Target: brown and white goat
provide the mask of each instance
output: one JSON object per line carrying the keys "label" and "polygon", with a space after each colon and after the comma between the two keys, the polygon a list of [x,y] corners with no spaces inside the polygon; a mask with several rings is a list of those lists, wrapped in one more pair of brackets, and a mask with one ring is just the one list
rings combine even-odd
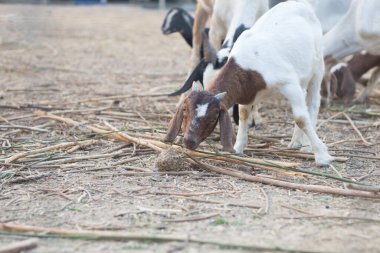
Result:
{"label": "brown and white goat", "polygon": [[[192,92],[180,105],[170,123],[168,132],[164,140],[172,143],[182,128],[185,147],[195,149],[210,135],[219,120],[221,131],[221,140],[224,150],[242,153],[247,144],[248,138],[248,117],[253,105],[259,100],[270,99],[270,93],[280,93],[290,102],[295,122],[295,127],[290,147],[311,147],[317,164],[322,165],[329,164],[333,159],[328,153],[327,146],[318,138],[315,128],[320,102],[320,87],[324,72],[324,68],[322,44],[322,32],[320,24],[311,7],[305,0],[281,2],[261,17],[251,29],[244,32],[235,43],[227,62],[210,86],[204,91],[200,91],[195,83]],[[233,150],[234,133],[227,109],[235,104],[239,104],[239,110],[240,116],[238,133]]]}
{"label": "brown and white goat", "polygon": [[354,101],[358,103],[363,103],[371,92],[375,86],[377,79],[377,73],[380,66],[380,56],[376,55],[372,55],[367,53],[358,53],[353,56],[347,63],[340,63],[335,66],[330,70],[333,75],[332,89],[338,98],[342,98],[345,103],[346,104],[350,103],[355,95],[356,87],[356,82],[358,82],[362,76],[372,69],[377,68],[372,74],[369,81],[364,83],[366,87],[362,93]]}

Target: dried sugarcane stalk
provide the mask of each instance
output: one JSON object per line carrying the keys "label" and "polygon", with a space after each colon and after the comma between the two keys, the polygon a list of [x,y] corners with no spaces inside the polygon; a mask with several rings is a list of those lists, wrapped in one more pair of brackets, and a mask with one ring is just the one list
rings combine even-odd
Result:
{"label": "dried sugarcane stalk", "polygon": [[138,241],[171,242],[180,242],[205,244],[228,248],[243,249],[256,252],[256,251],[275,252],[302,253],[324,253],[321,251],[313,251],[309,250],[285,248],[278,246],[261,246],[249,244],[245,244],[202,239],[184,234],[181,235],[177,234],[163,234],[153,235],[138,233],[131,233],[107,231],[95,231],[83,230],[79,231],[75,230],[58,229],[23,225],[0,223],[0,234],[11,235],[46,238],[63,238],[85,240],[91,240],[98,241],[102,240],[115,241],[129,241],[133,240]]}
{"label": "dried sugarcane stalk", "polygon": [[[42,111],[36,111],[36,113],[35,113],[38,117],[51,119],[65,123],[71,126],[75,126],[80,125],[80,123],[69,118],[66,118],[62,117],[49,113]],[[111,133],[108,131],[91,126],[86,125],[86,127],[92,131],[93,132],[98,134],[102,134],[110,136],[115,139],[126,142],[130,142],[121,136],[114,133]]]}
{"label": "dried sugarcane stalk", "polygon": [[29,151],[23,152],[13,155],[5,160],[5,162],[6,164],[11,163],[21,158],[31,155],[33,155],[47,152],[48,151],[65,148],[78,145],[89,145],[93,144],[97,142],[97,140],[84,140],[86,141],[82,141],[68,142],[62,143],[51,146],[33,150]]}
{"label": "dried sugarcane stalk", "polygon": [[380,199],[380,195],[376,193],[356,190],[350,190],[330,187],[326,186],[318,185],[312,185],[300,184],[282,181],[278,180],[255,176],[250,175],[236,171],[228,170],[221,168],[208,164],[202,163],[193,158],[189,156],[190,159],[197,165],[212,172],[213,172],[239,178],[243,180],[270,185],[291,189],[321,193],[324,193],[336,195],[354,197],[360,197],[369,198]]}

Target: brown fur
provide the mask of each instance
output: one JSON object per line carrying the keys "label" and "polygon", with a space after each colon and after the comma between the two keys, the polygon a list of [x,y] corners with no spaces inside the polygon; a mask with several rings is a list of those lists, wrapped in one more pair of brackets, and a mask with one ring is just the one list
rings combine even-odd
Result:
{"label": "brown fur", "polygon": [[247,110],[243,108],[239,108],[239,116],[241,120],[247,120],[248,118],[248,112]]}
{"label": "brown fur", "polygon": [[305,120],[302,118],[295,118],[295,122],[296,124],[299,128],[304,130],[305,128],[304,129],[305,125],[304,124]]}
{"label": "brown fur", "polygon": [[[380,66],[380,56],[377,56],[369,54],[355,54],[351,60],[347,62],[347,67],[340,71],[344,73],[340,76],[337,76],[337,96],[343,99],[346,105],[347,104],[352,101],[353,96],[355,95],[356,87],[356,82],[366,73],[370,70],[375,67]],[[339,75],[339,69],[333,74]]]}
{"label": "brown fur", "polygon": [[241,104],[246,105],[251,104],[254,100],[258,92],[266,88],[266,84],[262,76],[258,72],[250,70],[243,70],[240,66],[236,64],[234,58],[230,58],[222,69],[220,73],[208,89],[212,94],[215,94],[226,91],[227,95],[224,97],[223,102],[228,109],[235,104]]}
{"label": "brown fur", "polygon": [[[355,94],[356,88],[356,84],[363,75],[370,70],[375,67],[380,66],[380,56],[377,56],[369,54],[364,54],[358,53],[353,56],[347,63],[347,67],[343,67],[337,70],[333,74],[330,78],[331,86],[332,95],[335,96],[335,95],[343,100],[345,104],[349,104],[352,100]],[[337,63],[331,58],[327,57],[325,59],[326,66],[332,66],[333,63]],[[327,92],[327,86],[322,84],[322,96],[326,96]],[[326,71],[327,74],[330,74],[329,71]]]}
{"label": "brown fur", "polygon": [[178,135],[181,129],[181,127],[183,120],[184,115],[183,112],[183,105],[182,105],[177,108],[176,112],[173,117],[170,121],[168,125],[168,130],[167,134],[164,139],[165,142],[173,142]]}

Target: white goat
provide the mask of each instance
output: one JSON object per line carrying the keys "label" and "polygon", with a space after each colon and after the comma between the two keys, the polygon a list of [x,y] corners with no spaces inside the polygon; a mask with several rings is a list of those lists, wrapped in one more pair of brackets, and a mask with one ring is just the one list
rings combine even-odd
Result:
{"label": "white goat", "polygon": [[334,26],[340,21],[347,12],[350,6],[351,2],[351,0],[308,0],[312,5],[317,17],[318,17],[321,23],[322,27],[323,33],[326,33]]}
{"label": "white goat", "polygon": [[327,93],[326,103],[328,104],[331,97],[331,68],[340,60],[349,55],[360,52],[364,50],[373,55],[380,55],[380,1],[376,0],[353,0],[348,11],[345,15],[324,37],[324,53],[326,66],[325,83],[326,87],[324,87]]}
{"label": "white goat", "polygon": [[[268,94],[275,92],[282,94],[290,102],[296,124],[291,142],[289,147],[311,146],[317,164],[322,165],[330,164],[332,158],[328,153],[326,145],[318,138],[315,128],[320,102],[320,87],[324,72],[321,26],[310,5],[304,0],[280,3],[262,16],[250,30],[244,32],[237,40],[226,64],[211,85],[207,87],[207,91],[197,91],[196,84],[192,92],[182,103],[170,123],[166,141],[173,141],[183,125],[184,143],[187,148],[196,149],[202,141],[210,135],[219,119],[221,130],[221,141],[225,150],[233,150],[238,153],[242,153],[247,144],[248,116],[254,103],[261,99],[269,99]],[[227,110],[235,104],[239,104],[240,119],[237,139],[233,149],[232,149],[233,133]]]}
{"label": "white goat", "polygon": [[376,55],[380,55],[380,1],[376,0],[353,0],[347,13],[324,37],[324,45],[325,47],[324,54],[329,63],[333,60],[337,61],[349,55],[365,50],[369,53]]}

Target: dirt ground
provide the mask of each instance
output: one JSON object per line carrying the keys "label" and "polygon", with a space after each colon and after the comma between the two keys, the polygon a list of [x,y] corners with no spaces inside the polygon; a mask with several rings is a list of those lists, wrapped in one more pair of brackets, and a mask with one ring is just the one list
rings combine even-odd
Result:
{"label": "dirt ground", "polygon": [[[155,163],[158,153],[144,147],[134,147],[89,133],[83,125],[103,126],[104,120],[119,128],[153,138],[162,138],[168,121],[174,111],[177,99],[164,96],[152,96],[171,92],[185,81],[190,50],[177,33],[168,37],[161,34],[160,28],[165,12],[122,6],[45,6],[1,5],[0,12],[0,121],[1,146],[0,167],[0,222],[54,228],[81,230],[107,230],[157,235],[174,234],[223,242],[326,252],[380,252],[380,199],[353,198],[299,191],[248,182],[232,177],[207,172],[195,167],[188,167],[177,175],[154,174],[145,176],[133,175],[128,172],[155,171]],[[335,169],[316,167],[312,160],[293,158],[257,151],[246,153],[255,157],[300,162],[304,169],[362,181],[374,186],[379,186],[380,180],[379,96],[373,96],[367,105],[358,105],[348,113],[370,145],[364,145],[345,117],[340,115],[321,126],[318,133],[329,146],[332,154],[350,158],[346,163],[333,162]],[[124,242],[57,239],[40,239],[39,247],[32,252],[241,252],[237,249],[181,242],[157,243],[149,241],[134,241]],[[264,148],[286,148],[293,125],[289,108],[282,104],[264,104],[261,110],[265,123],[250,134],[277,139]],[[9,165],[4,164],[6,158],[17,153],[55,145],[59,143],[93,138],[96,142],[86,146],[48,151],[20,159]],[[296,179],[265,171],[256,171],[261,175],[304,184],[314,184],[343,188],[343,182],[310,175],[307,179]],[[48,110],[52,113],[76,120],[82,124],[73,127],[51,120],[35,118],[35,110]],[[338,103],[320,112],[320,119],[326,119],[338,113],[342,106]],[[25,237],[1,234],[0,246]],[[250,148],[267,142],[250,137]],[[16,126],[34,127],[39,129],[21,129]],[[233,206],[228,203],[238,203],[242,206]],[[203,220],[191,221],[202,216]],[[209,146],[217,143],[209,140]]]}

